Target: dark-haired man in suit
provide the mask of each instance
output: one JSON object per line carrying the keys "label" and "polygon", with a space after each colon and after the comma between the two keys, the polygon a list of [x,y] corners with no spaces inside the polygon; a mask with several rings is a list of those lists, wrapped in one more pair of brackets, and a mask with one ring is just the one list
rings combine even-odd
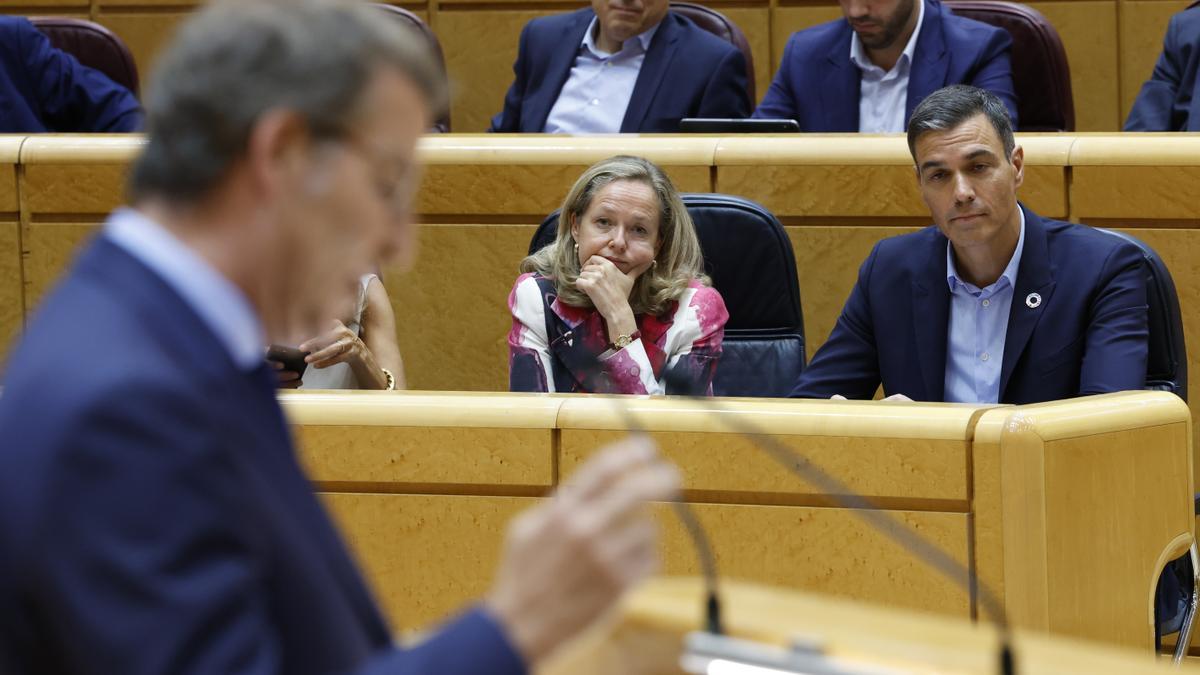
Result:
{"label": "dark-haired man in suit", "polygon": [[970,84],[990,91],[1003,101],[1015,129],[1017,109],[1010,63],[1011,38],[1005,30],[954,15],[937,0],[838,0],[845,17],[797,32],[789,38],[778,70],[754,117],[795,119],[805,132],[903,132],[915,107],[931,92],[951,84]]}
{"label": "dark-haired man in suit", "polygon": [[1086,226],[1044,219],[1018,203],[1016,193],[1023,180],[1023,149],[1015,143],[1004,105],[996,95],[974,87],[955,85],[933,93],[915,110],[907,132],[921,193],[935,224],[920,231],[879,241],[860,269],[858,279],[831,334],[797,382],[792,397],[871,399],[881,384],[885,395],[927,401],[1023,404],[1142,387],[1146,377],[1148,314],[1143,257],[1137,246]]}
{"label": "dark-haired man in suit", "polygon": [[81,132],[131,132],[140,130],[142,123],[142,109],[132,93],[97,70],[81,65],[73,56],[51,46],[49,39],[24,18],[0,16],[0,133]]}
{"label": "dark-haired man in suit", "polygon": [[1124,126],[1124,131],[1200,131],[1200,20],[1200,3],[1193,3],[1187,8],[1171,17],[1164,39],[1163,49],[1150,78],[1142,86]]}
{"label": "dark-haired man in suit", "polygon": [[597,617],[656,566],[656,535],[644,502],[672,498],[679,480],[645,439],[623,441],[580,469],[571,486],[515,519],[491,590],[482,601],[411,649],[399,649],[296,460],[262,345],[304,340],[357,295],[360,275],[382,260],[404,258],[414,247],[410,206],[417,173],[416,143],[444,99],[440,73],[422,41],[363,3],[328,0],[222,0],[193,15],[162,58],[150,89],[148,143],[131,170],[132,207],[115,212],[40,308],[8,363],[0,414],[0,673],[417,674],[524,673]]}
{"label": "dark-haired man in suit", "polygon": [[668,10],[668,0],[591,0],[591,8],[532,20],[522,30],[514,71],[515,79],[506,95],[502,112],[494,117],[489,131],[567,133],[678,132],[680,120],[688,117],[745,118],[753,108],[746,89],[748,73],[744,56],[736,47],[696,26],[689,19]]}

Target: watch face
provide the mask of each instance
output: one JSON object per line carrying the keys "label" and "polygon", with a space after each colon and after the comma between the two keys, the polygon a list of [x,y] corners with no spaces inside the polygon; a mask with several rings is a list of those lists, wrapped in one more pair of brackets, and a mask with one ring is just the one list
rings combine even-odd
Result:
{"label": "watch face", "polygon": [[626,335],[622,335],[617,338],[615,343],[618,348],[624,348],[632,343],[632,338]]}

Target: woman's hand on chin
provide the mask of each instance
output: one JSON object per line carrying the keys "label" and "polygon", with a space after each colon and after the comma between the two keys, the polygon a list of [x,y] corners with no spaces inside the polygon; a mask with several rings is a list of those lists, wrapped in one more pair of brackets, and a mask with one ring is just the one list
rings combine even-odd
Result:
{"label": "woman's hand on chin", "polygon": [[646,263],[632,269],[628,272],[623,272],[611,261],[600,256],[591,256],[583,265],[575,286],[587,294],[607,323],[610,341],[620,335],[631,335],[636,329],[636,322],[629,304],[629,297],[636,279],[648,269],[652,263]]}

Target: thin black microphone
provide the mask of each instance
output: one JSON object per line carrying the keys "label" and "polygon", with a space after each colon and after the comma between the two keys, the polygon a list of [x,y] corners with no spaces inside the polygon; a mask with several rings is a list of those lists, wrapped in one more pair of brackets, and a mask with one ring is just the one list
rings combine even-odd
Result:
{"label": "thin black microphone", "polygon": [[[867,498],[857,493],[800,454],[761,430],[740,415],[722,415],[727,425],[803,480],[817,487],[839,507],[849,509],[855,515],[933,568],[962,587],[969,597],[976,592],[980,602],[995,619],[999,644],[998,672],[1002,675],[1014,675],[1016,671],[1010,629],[1004,608],[986,586],[979,583],[974,571],[956,560],[940,548],[876,506]],[[681,368],[663,367],[663,377],[669,393],[695,401],[714,412],[726,412],[722,405],[698,390],[698,382],[684,374]]]}

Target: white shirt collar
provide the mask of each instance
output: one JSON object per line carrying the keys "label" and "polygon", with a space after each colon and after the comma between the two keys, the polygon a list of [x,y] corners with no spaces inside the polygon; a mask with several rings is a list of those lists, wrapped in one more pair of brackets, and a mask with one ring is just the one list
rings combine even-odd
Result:
{"label": "white shirt collar", "polygon": [[148,267],[181,297],[224,346],[238,368],[249,371],[261,365],[264,358],[265,332],[249,301],[239,288],[165,228],[134,209],[122,208],[111,214],[104,228],[104,236]]}
{"label": "white shirt collar", "polygon": [[[1020,230],[1018,242],[1009,262],[999,278],[987,288],[995,287],[1002,279],[1007,280],[1009,287],[1015,288],[1017,274],[1022,256],[1025,230],[1025,218],[1023,210],[1018,203],[1017,208],[1020,218]],[[969,290],[976,291],[981,290],[964,281],[959,277],[952,252],[952,244],[947,242],[947,280],[951,293],[955,292],[956,285],[961,285]]]}
{"label": "white shirt collar", "polygon": [[[925,1],[919,0],[918,18],[911,35],[900,57],[890,73],[902,65],[909,66],[914,56],[917,42],[923,22]],[[881,71],[883,70],[871,61],[858,35],[852,31],[850,57],[851,61],[861,70],[868,70],[873,69]]]}
{"label": "white shirt collar", "polygon": [[[607,58],[615,55],[606,53],[596,45],[593,33],[598,32],[598,17],[594,16],[585,32],[581,47],[589,51],[598,58]],[[648,51],[652,39],[662,22],[656,24],[642,33],[624,42],[620,53],[629,49],[632,42],[636,41],[642,52]]]}

